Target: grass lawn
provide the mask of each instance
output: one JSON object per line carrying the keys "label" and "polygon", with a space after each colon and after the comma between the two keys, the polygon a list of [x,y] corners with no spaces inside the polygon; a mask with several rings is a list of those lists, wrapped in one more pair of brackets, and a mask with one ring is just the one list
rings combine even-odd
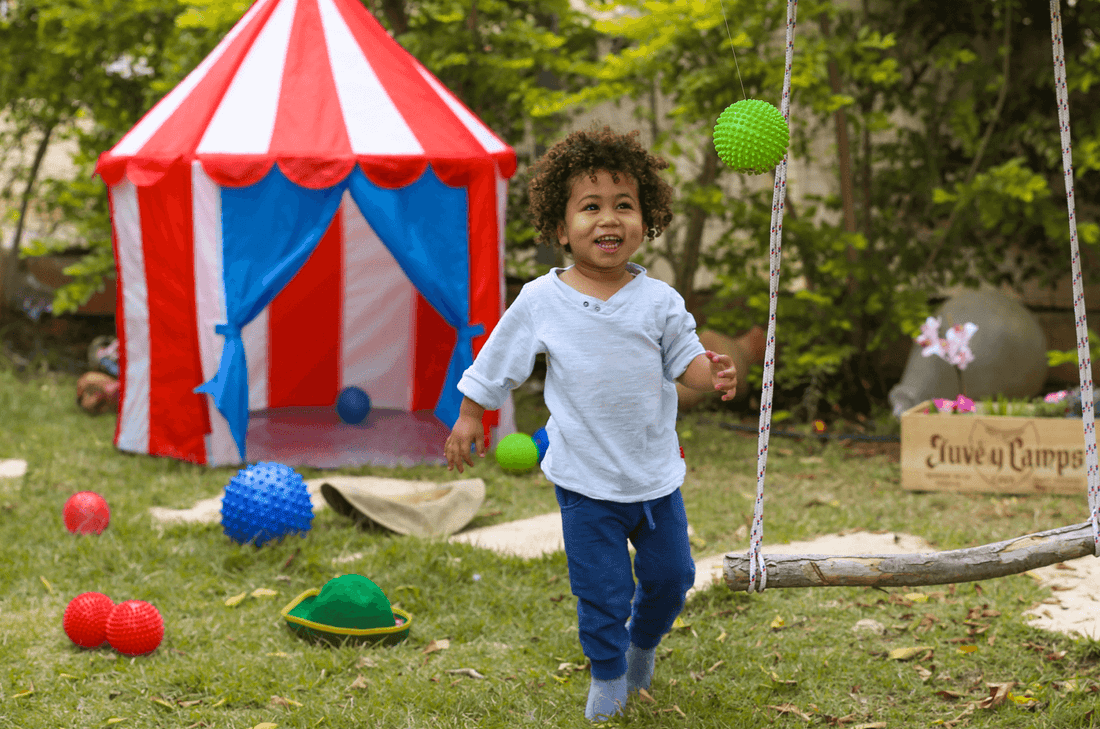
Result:
{"label": "grass lawn", "polygon": [[[236,472],[119,453],[113,448],[114,417],[90,418],[75,407],[75,378],[51,374],[23,377],[0,364],[0,458],[25,458],[27,475],[0,483],[0,727],[209,727],[251,729],[255,727],[582,727],[589,677],[576,635],[576,615],[563,554],[526,562],[466,546],[357,529],[327,509],[318,514],[308,535],[259,549],[234,545],[216,525],[159,528],[147,514],[150,506],[182,508],[218,493]],[[757,727],[1092,727],[1100,725],[1100,644],[1029,628],[1021,613],[1051,595],[1025,575],[990,581],[910,590],[851,588],[772,590],[751,597],[717,586],[695,597],[659,650],[652,704],[634,699],[616,726],[718,728]],[[894,530],[921,535],[942,549],[972,546],[1087,519],[1086,497],[1010,497],[902,492],[896,459],[840,445],[771,439],[765,531],[767,542],[806,539],[847,529]],[[730,414],[687,414],[679,425],[690,471],[683,489],[700,556],[743,550],[755,495],[756,439],[709,424]],[[305,642],[290,632],[277,613],[293,597],[347,571],[367,575],[415,619],[409,640],[395,647],[324,647]],[[154,603],[166,620],[165,640],[153,655],[134,658],[74,646],[62,631],[62,614],[70,599],[87,590]],[[552,511],[556,500],[541,473],[508,476],[488,457],[471,470],[487,482],[487,500],[472,526],[484,526]],[[79,489],[99,491],[112,506],[111,526],[99,537],[73,537],[61,523],[61,504]],[[360,468],[348,472],[443,481],[467,477],[440,467]],[[546,420],[541,397],[517,393],[519,426],[530,433]],[[258,587],[278,593],[227,607],[227,598]],[[852,631],[865,618],[879,622],[883,634]],[[891,650],[924,646],[909,660],[891,659]],[[984,700],[1009,681],[1014,684],[1000,702]]]}

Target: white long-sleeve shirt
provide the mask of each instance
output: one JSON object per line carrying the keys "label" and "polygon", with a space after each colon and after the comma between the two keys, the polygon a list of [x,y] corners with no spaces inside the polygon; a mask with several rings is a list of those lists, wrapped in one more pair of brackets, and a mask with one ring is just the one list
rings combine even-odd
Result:
{"label": "white long-sleeve shirt", "polygon": [[546,353],[547,372],[543,398],[551,414],[546,426],[549,446],[540,468],[552,483],[592,498],[628,504],[663,497],[681,487],[686,471],[675,430],[678,403],[675,381],[704,349],[698,338],[694,317],[686,310],[683,298],[669,284],[647,277],[645,268],[628,262],[628,270],[636,276],[607,301],[580,293],[558,278],[563,269],[557,268],[524,286],[458,384],[459,391],[488,410],[500,409],[509,391],[530,377],[537,353]]}

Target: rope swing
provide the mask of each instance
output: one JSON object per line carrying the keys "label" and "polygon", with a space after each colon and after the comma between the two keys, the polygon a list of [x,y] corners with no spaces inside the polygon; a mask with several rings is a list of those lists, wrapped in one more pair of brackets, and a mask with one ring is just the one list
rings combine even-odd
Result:
{"label": "rope swing", "polygon": [[[758,484],[748,553],[729,553],[723,559],[726,584],[734,591],[762,592],[769,583],[774,587],[864,586],[890,587],[951,584],[1006,576],[1089,555],[1100,557],[1100,472],[1097,455],[1089,344],[1076,225],[1069,114],[1060,5],[1060,0],[1051,0],[1051,26],[1063,163],[1069,215],[1074,300],[1090,520],[1077,525],[1040,532],[997,543],[951,551],[894,555],[762,555],[764,490],[774,385],[776,312],[781,261],[782,226],[787,176],[787,155],[775,167],[770,250],[770,306],[758,438]],[[789,107],[797,0],[787,0],[786,64],[780,113],[789,127]],[[719,155],[725,160],[729,147],[725,141]]]}

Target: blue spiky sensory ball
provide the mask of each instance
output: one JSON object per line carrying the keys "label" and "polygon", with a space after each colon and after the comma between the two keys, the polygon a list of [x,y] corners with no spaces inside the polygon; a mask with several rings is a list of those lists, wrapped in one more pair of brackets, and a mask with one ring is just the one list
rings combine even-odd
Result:
{"label": "blue spiky sensory ball", "polygon": [[223,532],[237,543],[261,546],[268,541],[282,538],[289,534],[309,532],[313,516],[312,506],[308,490],[300,474],[284,464],[261,462],[239,471],[226,487],[221,509]]}
{"label": "blue spiky sensory ball", "polygon": [[713,139],[717,154],[728,166],[741,173],[759,174],[775,168],[786,154],[789,141],[789,127],[780,110],[763,100],[745,99],[727,107],[718,118],[713,135]]}

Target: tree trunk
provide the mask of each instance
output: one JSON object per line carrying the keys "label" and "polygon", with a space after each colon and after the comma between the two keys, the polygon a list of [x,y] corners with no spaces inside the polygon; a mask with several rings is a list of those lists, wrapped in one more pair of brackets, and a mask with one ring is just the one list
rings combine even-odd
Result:
{"label": "tree trunk", "polygon": [[408,32],[408,21],[405,9],[404,0],[382,0],[382,9],[389,21],[395,35],[400,35]]}
{"label": "tree trunk", "polygon": [[0,307],[5,306],[8,297],[15,286],[20,268],[19,252],[28,209],[38,174],[56,124],[50,124],[44,131],[36,150],[27,182],[21,197],[20,211],[10,251],[0,250]]}
{"label": "tree trunk", "polygon": [[[684,299],[687,311],[692,312],[695,303],[694,280],[699,263],[699,257],[704,229],[708,214],[701,208],[692,205],[689,210],[680,265],[674,267],[676,271],[676,288]],[[704,147],[703,167],[695,182],[701,187],[713,184],[717,176],[718,155],[713,145],[708,143]]]}
{"label": "tree trunk", "polygon": [[[763,555],[767,573],[765,588],[849,586],[896,587],[961,583],[1003,577],[1094,554],[1094,545],[1091,522],[1039,532],[997,543],[952,551],[889,555]],[[729,587],[735,591],[746,591],[749,583],[749,562],[747,554],[731,553],[724,558],[724,576]]]}

